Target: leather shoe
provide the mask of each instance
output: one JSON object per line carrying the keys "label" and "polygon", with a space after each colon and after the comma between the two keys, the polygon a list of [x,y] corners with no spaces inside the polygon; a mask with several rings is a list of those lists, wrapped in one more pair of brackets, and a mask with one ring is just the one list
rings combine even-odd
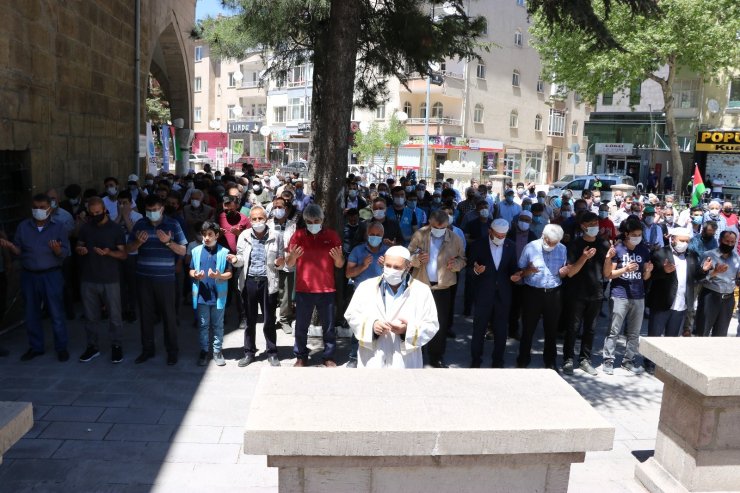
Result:
{"label": "leather shoe", "polygon": [[296,367],[306,367],[307,365],[307,360],[303,358],[297,358],[296,361],[293,366]]}
{"label": "leather shoe", "polygon": [[20,358],[21,361],[29,361],[34,358],[38,356],[40,356],[44,354],[44,352],[39,352],[32,349],[28,349]]}
{"label": "leather shoe", "polygon": [[141,364],[154,357],[154,353],[152,352],[142,352],[135,360],[135,364]]}
{"label": "leather shoe", "polygon": [[336,362],[334,360],[330,359],[325,359],[323,362],[323,366],[331,368],[336,368],[337,366]]}
{"label": "leather shoe", "polygon": [[238,367],[245,367],[249,365],[255,361],[255,355],[251,353],[245,353],[245,356],[237,362]]}
{"label": "leather shoe", "polygon": [[178,357],[177,354],[171,353],[167,355],[167,364],[168,366],[172,366],[176,365],[178,361]]}
{"label": "leather shoe", "polygon": [[267,358],[270,365],[274,367],[278,367],[281,366],[278,356],[275,354],[268,354],[268,358]]}
{"label": "leather shoe", "polygon": [[58,361],[63,362],[65,362],[69,360],[70,356],[68,351],[66,350],[60,350],[62,351],[57,351]]}

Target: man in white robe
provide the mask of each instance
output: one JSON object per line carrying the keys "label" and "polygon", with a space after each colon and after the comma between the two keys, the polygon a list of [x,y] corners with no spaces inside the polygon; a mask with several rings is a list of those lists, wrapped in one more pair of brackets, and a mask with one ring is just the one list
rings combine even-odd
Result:
{"label": "man in white robe", "polygon": [[345,314],[345,318],[359,342],[358,359],[358,368],[423,368],[422,346],[431,340],[439,329],[436,307],[430,288],[425,284],[408,276],[410,265],[410,252],[405,247],[395,246],[388,249],[383,259],[383,275],[375,278],[368,279],[358,286]]}

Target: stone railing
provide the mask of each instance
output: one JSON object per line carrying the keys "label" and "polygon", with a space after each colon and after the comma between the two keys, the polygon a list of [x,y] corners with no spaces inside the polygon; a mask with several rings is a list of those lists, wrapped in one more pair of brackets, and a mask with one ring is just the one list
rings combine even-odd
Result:
{"label": "stone railing", "polygon": [[2,456],[22,437],[33,427],[33,412],[31,403],[23,402],[10,402],[0,401],[0,463],[2,463]]}

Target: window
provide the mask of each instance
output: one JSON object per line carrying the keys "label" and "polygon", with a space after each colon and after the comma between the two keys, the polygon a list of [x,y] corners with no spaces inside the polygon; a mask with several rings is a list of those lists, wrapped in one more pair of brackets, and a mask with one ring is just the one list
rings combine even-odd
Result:
{"label": "window", "polygon": [[535,118],[535,123],[534,127],[535,131],[540,132],[542,131],[542,116],[539,114],[537,114]]}
{"label": "window", "polygon": [[484,18],[483,21],[483,25],[481,33],[484,35],[486,35],[488,34],[487,25],[487,19]]}
{"label": "window", "polygon": [[305,85],[306,73],[306,65],[301,65],[292,68],[288,73],[288,87],[294,87],[301,86]]}
{"label": "window", "polygon": [[202,118],[201,109],[201,107],[194,107],[194,121],[196,122],[200,122]]}
{"label": "window", "polygon": [[201,46],[196,46],[195,49],[195,62],[198,62],[202,60],[203,56],[203,47]]}
{"label": "window", "polygon": [[576,120],[574,120],[571,125],[571,135],[573,136],[577,136],[578,134],[578,127],[579,129],[578,121]]}
{"label": "window", "polygon": [[194,92],[200,92],[202,89],[202,78],[200,77],[195,77],[194,80]]}
{"label": "window", "polygon": [[605,91],[602,95],[602,104],[606,106],[609,106],[613,104],[613,91],[609,91],[607,92]]}
{"label": "window", "polygon": [[403,105],[403,112],[406,113],[407,117],[410,118],[412,117],[412,107],[411,103],[407,101]]}
{"label": "window", "polygon": [[303,120],[305,116],[305,106],[303,98],[288,98],[288,120]]}
{"label": "window", "polygon": [[444,61],[440,62],[440,66],[439,71],[443,73],[446,72],[446,63],[447,62]]}
{"label": "window", "polygon": [[266,114],[266,109],[267,105],[265,104],[258,104],[257,107],[257,113],[255,113],[255,116],[262,117],[264,117]]}
{"label": "window", "polygon": [[567,185],[565,186],[569,189],[575,191],[582,191],[585,189],[586,183],[586,179],[580,179],[571,182]]}
{"label": "window", "polygon": [[476,70],[476,77],[479,79],[485,79],[486,77],[486,67],[484,63],[485,62],[479,61]]}
{"label": "window", "polygon": [[518,113],[516,110],[512,110],[510,114],[510,118],[509,125],[510,128],[518,128]]}
{"label": "window", "polygon": [[380,104],[375,110],[375,119],[378,120],[384,120],[385,118],[385,104]]}
{"label": "window", "polygon": [[236,105],[232,104],[231,104],[227,106],[228,112],[228,119],[233,120],[237,118],[239,118],[238,117],[236,113]]}
{"label": "window", "polygon": [[506,153],[504,156],[504,168],[503,173],[509,177],[513,178],[515,174],[519,174],[521,166],[521,153]]}
{"label": "window", "polygon": [[474,114],[473,119],[474,123],[479,123],[477,124],[483,123],[484,113],[484,106],[481,104],[476,104],[474,108]]}
{"label": "window", "polygon": [[563,137],[565,133],[565,111],[557,110],[550,108],[549,120],[548,135],[550,136]]}
{"label": "window", "polygon": [[632,106],[640,104],[641,96],[641,83],[637,83],[632,85],[630,89],[630,98],[629,96],[630,105]]}
{"label": "window", "polygon": [[433,104],[432,109],[431,117],[434,118],[442,118],[443,116],[443,105],[441,102],[437,102]]}
{"label": "window", "polygon": [[538,79],[537,82],[536,91],[539,93],[544,93],[544,82],[542,79]]}
{"label": "window", "polygon": [[229,72],[228,75],[228,87],[235,87],[236,85],[236,81],[234,77],[235,72]]}
{"label": "window", "polygon": [[575,104],[579,104],[581,103],[583,99],[579,92],[574,92],[573,96]]}
{"label": "window", "polygon": [[729,92],[728,105],[729,108],[740,108],[740,78],[733,78],[730,83],[730,88]]}
{"label": "window", "polygon": [[520,47],[524,46],[523,45],[523,35],[521,31],[517,30],[514,34],[514,45]]}
{"label": "window", "polygon": [[420,108],[420,118],[425,119],[426,119],[427,115],[427,110],[426,103],[421,103]]}
{"label": "window", "polygon": [[208,150],[208,141],[204,140],[201,140],[199,143],[199,152],[204,153],[206,153]]}
{"label": "window", "polygon": [[524,172],[522,178],[525,181],[531,181],[537,183],[543,183],[541,178],[543,169],[542,165],[543,161],[543,153],[536,151],[528,151],[525,153]]}
{"label": "window", "polygon": [[520,75],[519,71],[515,70],[514,71],[512,75],[512,86],[517,87],[521,86],[520,85]]}
{"label": "window", "polygon": [[517,5],[523,7],[527,6],[526,5],[526,1],[524,0],[516,0]]}
{"label": "window", "polygon": [[275,107],[273,108],[274,116],[274,122],[277,123],[285,123],[286,121],[287,107],[285,106],[278,106],[280,107]]}
{"label": "window", "polygon": [[674,94],[673,105],[674,108],[697,108],[700,84],[700,79],[694,79],[692,80],[679,80],[674,82],[673,89],[673,96]]}

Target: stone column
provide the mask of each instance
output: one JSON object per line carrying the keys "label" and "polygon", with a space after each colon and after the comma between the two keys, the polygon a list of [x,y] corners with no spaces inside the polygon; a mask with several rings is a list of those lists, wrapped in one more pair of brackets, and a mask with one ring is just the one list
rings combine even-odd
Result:
{"label": "stone column", "polygon": [[247,420],[244,448],[246,454],[267,455],[268,466],[279,468],[279,492],[343,492],[364,493],[453,491],[457,493],[529,491],[567,492],[571,462],[583,462],[586,450],[611,450],[615,430],[569,385],[551,370],[383,370],[331,371],[285,368],[263,368]]}
{"label": "stone column", "polygon": [[635,475],[651,492],[736,491],[740,490],[740,339],[734,338],[641,338],[639,352],[657,364],[656,377],[664,383],[664,387],[654,456],[636,467]]}
{"label": "stone column", "polygon": [[23,402],[10,402],[0,401],[0,463],[2,463],[2,457],[5,453],[11,447],[33,427],[33,413],[31,403]]}

